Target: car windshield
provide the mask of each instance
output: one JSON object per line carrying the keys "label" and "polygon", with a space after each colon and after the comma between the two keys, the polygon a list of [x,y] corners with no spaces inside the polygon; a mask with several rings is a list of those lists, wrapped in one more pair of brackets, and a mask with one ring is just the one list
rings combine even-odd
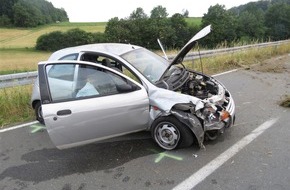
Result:
{"label": "car windshield", "polygon": [[142,48],[135,50],[122,55],[121,57],[125,59],[127,61],[143,74],[147,79],[153,83],[154,83],[159,80],[166,69],[169,65],[169,62],[165,59],[158,55],[146,49]]}

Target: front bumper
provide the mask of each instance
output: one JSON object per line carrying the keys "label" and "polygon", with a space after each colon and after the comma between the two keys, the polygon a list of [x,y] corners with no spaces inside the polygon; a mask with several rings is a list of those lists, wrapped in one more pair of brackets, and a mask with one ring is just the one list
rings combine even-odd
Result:
{"label": "front bumper", "polygon": [[225,109],[230,115],[229,119],[226,121],[221,121],[209,122],[205,122],[204,125],[204,131],[212,131],[216,130],[218,131],[222,131],[226,128],[228,128],[234,125],[235,119],[235,103],[232,97],[229,92],[227,92],[228,96],[228,102]]}

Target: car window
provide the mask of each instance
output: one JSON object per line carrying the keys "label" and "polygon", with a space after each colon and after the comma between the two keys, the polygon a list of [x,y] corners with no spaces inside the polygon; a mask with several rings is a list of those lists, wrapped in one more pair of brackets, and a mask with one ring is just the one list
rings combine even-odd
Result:
{"label": "car window", "polygon": [[63,57],[58,60],[77,60],[78,56],[78,54],[76,53],[74,54],[70,54]]}
{"label": "car window", "polygon": [[145,49],[141,48],[141,49],[134,50],[120,56],[126,60],[137,69],[150,81],[154,83],[159,80],[163,73],[169,65],[168,61],[156,54]]}
{"label": "car window", "polygon": [[127,80],[120,76],[112,72],[107,70],[86,65],[80,65],[79,70],[79,75],[76,83],[77,87],[76,98],[82,97],[97,96],[103,96],[116,94],[120,93],[117,88],[118,85],[123,85],[128,83]]}
{"label": "car window", "polygon": [[87,61],[99,64],[101,64],[104,66],[108,67],[124,74],[140,84],[142,84],[140,80],[137,76],[138,75],[134,74],[124,66],[121,62],[103,55],[99,55],[95,53],[89,52],[90,53],[85,53],[81,56],[81,60],[83,61]]}
{"label": "car window", "polygon": [[[77,64],[57,64],[55,65],[50,65],[46,66],[46,70],[48,78],[48,83],[51,96],[53,102],[76,100],[82,98],[98,97],[112,95],[122,93],[118,87],[124,85],[132,85],[132,83],[126,79],[112,72],[102,68],[96,67],[89,65],[82,64],[76,67]],[[78,68],[77,72],[75,72],[75,68]],[[69,78],[72,80],[67,80]],[[76,73],[76,76],[73,74]]]}
{"label": "car window", "polygon": [[63,80],[72,81],[73,81],[75,66],[76,65],[70,64],[60,64],[56,65],[50,66],[47,67],[48,75],[49,78],[54,78]]}
{"label": "car window", "polygon": [[132,73],[134,72],[132,72],[128,69],[126,67],[122,66],[122,73],[132,79],[140,84],[142,84],[141,80],[134,74]]}
{"label": "car window", "polygon": [[46,69],[48,81],[50,89],[51,96],[53,101],[68,99],[73,98],[72,93],[74,90],[74,82],[75,64],[58,64],[54,65],[50,65],[46,66]]}

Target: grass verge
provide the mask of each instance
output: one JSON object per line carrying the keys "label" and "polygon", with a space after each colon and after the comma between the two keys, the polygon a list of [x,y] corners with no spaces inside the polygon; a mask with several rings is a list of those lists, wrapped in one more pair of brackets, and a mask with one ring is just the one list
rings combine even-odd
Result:
{"label": "grass verge", "polygon": [[0,128],[14,124],[27,121],[30,121],[34,119],[34,112],[30,105],[30,100],[32,88],[32,85],[27,85],[25,86],[21,86],[10,88],[6,88],[0,89]]}
{"label": "grass verge", "polygon": [[[211,57],[202,59],[203,64],[203,72],[210,75],[229,70],[242,67],[246,68],[253,64],[261,63],[265,60],[275,56],[288,54],[290,51],[290,43],[279,46],[253,49],[233,53],[218,55],[220,56]],[[21,86],[12,88],[0,89],[0,127],[5,127],[17,123],[33,120],[35,117],[34,112],[30,106],[30,99],[32,88],[31,84],[28,86]],[[201,72],[201,65],[198,59],[193,61],[189,61],[185,63],[187,67]],[[16,53],[19,50],[7,50],[7,54],[12,56],[17,56]],[[23,61],[23,56],[28,56],[19,54],[18,59],[14,58],[14,64],[19,63],[19,59]],[[283,103],[283,106],[289,106],[289,95]],[[37,61],[30,57],[29,60],[33,63],[35,70]],[[48,56],[49,53],[42,53],[37,55]],[[25,54],[30,52],[22,51],[22,54],[25,53]],[[11,59],[7,56],[5,61]],[[2,70],[3,66],[0,65],[0,70]],[[0,57],[1,62],[4,60]],[[1,57],[3,51],[1,49]],[[14,54],[13,51],[17,51]],[[18,69],[20,66],[17,66]]]}
{"label": "grass verge", "polygon": [[229,70],[239,68],[249,68],[250,65],[257,64],[261,63],[269,58],[281,55],[284,55],[290,52],[290,42],[277,46],[268,47],[260,48],[253,48],[240,51],[232,53],[223,54],[212,57],[204,58],[202,60],[202,65],[200,61],[201,60],[197,60],[185,62],[186,67],[196,70],[201,72],[203,69],[203,72],[210,75]]}
{"label": "grass verge", "polygon": [[290,95],[286,95],[288,96],[284,96],[286,97],[281,101],[280,106],[285,107],[286,107],[290,108]]}

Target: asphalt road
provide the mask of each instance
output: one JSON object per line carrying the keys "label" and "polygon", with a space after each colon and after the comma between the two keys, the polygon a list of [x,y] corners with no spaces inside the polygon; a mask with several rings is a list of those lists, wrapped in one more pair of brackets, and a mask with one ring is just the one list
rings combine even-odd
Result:
{"label": "asphalt road", "polygon": [[[183,181],[202,170],[207,172],[200,174],[208,176],[203,180],[197,181],[197,177],[192,179],[189,184],[197,183],[193,189],[247,189],[251,190],[258,189],[290,189],[290,123],[290,109],[279,107],[278,103],[283,95],[290,92],[290,73],[264,73],[248,70],[240,70],[216,77],[224,83],[231,92],[235,100],[237,117],[235,126],[229,129],[215,141],[205,143],[206,149],[201,151],[197,145],[185,149],[163,152],[151,139],[149,133],[142,133],[103,143],[93,144],[81,147],[64,150],[59,150],[54,147],[45,130],[32,131],[36,129],[29,126],[0,133],[0,144],[1,148],[0,157],[0,190],[10,190],[14,189],[29,190],[37,189],[74,190],[105,189],[170,189],[182,186]],[[276,119],[274,124],[242,148],[238,148],[235,154],[219,166],[217,157],[235,145],[248,135],[254,130],[271,119]],[[209,173],[204,166],[213,161],[215,167]]]}

